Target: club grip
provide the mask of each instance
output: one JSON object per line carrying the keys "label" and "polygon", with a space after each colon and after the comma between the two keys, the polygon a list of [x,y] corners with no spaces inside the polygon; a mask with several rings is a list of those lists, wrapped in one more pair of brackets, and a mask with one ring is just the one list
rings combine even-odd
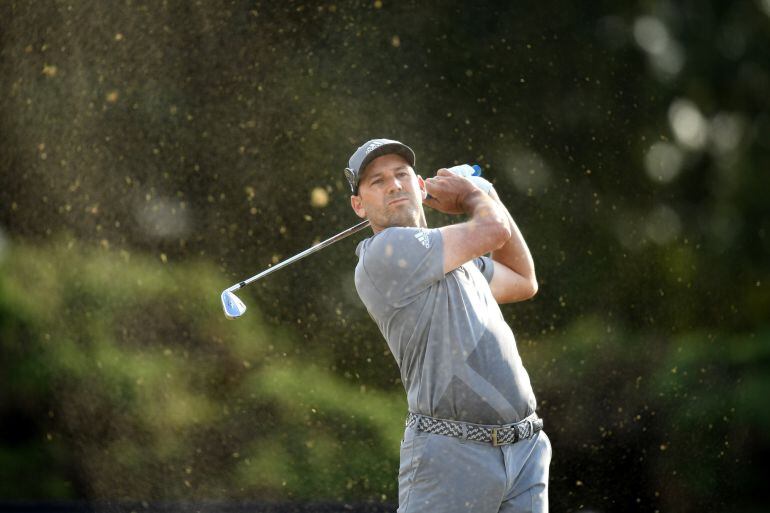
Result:
{"label": "club grip", "polygon": [[466,164],[461,164],[448,168],[448,172],[449,171],[456,175],[468,178],[472,176],[481,176],[482,172],[482,168],[476,164],[472,165]]}

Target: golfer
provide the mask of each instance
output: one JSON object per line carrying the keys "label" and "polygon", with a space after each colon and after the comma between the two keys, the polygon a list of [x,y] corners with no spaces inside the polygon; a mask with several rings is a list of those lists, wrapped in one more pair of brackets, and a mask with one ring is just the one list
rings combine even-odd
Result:
{"label": "golfer", "polygon": [[[441,168],[433,178],[424,179],[414,173],[415,155],[410,147],[390,139],[371,139],[351,156],[345,175],[352,189],[351,204],[357,215],[370,221],[374,235],[358,244],[355,283],[358,294],[386,340],[398,364],[407,396],[409,412],[400,452],[399,487],[399,512],[475,513],[548,511],[548,477],[551,454],[550,442],[535,411],[536,402],[528,375],[520,358],[513,333],[503,317],[498,304],[530,299],[538,290],[532,258],[519,229],[489,183],[477,177],[474,182]],[[447,214],[466,214],[467,221],[438,228],[427,228],[423,204]]]}

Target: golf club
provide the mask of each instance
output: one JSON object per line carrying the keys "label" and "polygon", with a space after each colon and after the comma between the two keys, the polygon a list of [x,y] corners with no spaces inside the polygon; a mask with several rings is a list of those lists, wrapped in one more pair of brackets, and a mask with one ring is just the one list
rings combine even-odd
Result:
{"label": "golf club", "polygon": [[221,295],[222,306],[226,317],[230,319],[234,319],[239,317],[245,313],[246,309],[245,305],[233,292],[276,271],[288,265],[324,248],[357,232],[362,230],[369,226],[369,221],[365,220],[340,233],[329,238],[259,273],[224,290]]}

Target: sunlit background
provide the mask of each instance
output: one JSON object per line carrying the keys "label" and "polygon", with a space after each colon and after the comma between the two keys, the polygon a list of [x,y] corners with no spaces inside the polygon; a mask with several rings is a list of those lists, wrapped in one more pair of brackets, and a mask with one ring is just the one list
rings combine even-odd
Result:
{"label": "sunlit background", "polygon": [[[357,296],[353,282],[357,234],[239,292],[249,309],[238,321],[225,320],[218,300],[220,291],[356,223],[342,171],[355,148],[374,136],[399,139],[416,149],[418,174],[431,177],[440,166],[479,163],[523,231],[535,259],[541,291],[531,302],[503,306],[534,386],[552,444],[551,499],[552,511],[765,511],[770,497],[761,470],[770,448],[770,1],[488,2],[351,1],[323,2],[37,1],[0,1],[0,500],[293,501],[397,502],[398,451],[407,406],[397,367],[384,341]],[[459,220],[428,211],[432,226]]]}

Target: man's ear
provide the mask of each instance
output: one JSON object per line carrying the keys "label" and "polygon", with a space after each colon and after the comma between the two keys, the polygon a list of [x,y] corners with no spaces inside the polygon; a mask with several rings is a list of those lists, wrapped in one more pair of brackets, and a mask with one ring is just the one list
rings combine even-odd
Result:
{"label": "man's ear", "polygon": [[351,207],[352,207],[358,217],[365,219],[366,217],[366,212],[364,208],[362,202],[361,197],[356,195],[351,195],[350,199],[351,203]]}
{"label": "man's ear", "polygon": [[427,197],[427,191],[424,180],[420,175],[417,175],[418,183],[419,187],[421,191],[421,195],[423,202]]}

